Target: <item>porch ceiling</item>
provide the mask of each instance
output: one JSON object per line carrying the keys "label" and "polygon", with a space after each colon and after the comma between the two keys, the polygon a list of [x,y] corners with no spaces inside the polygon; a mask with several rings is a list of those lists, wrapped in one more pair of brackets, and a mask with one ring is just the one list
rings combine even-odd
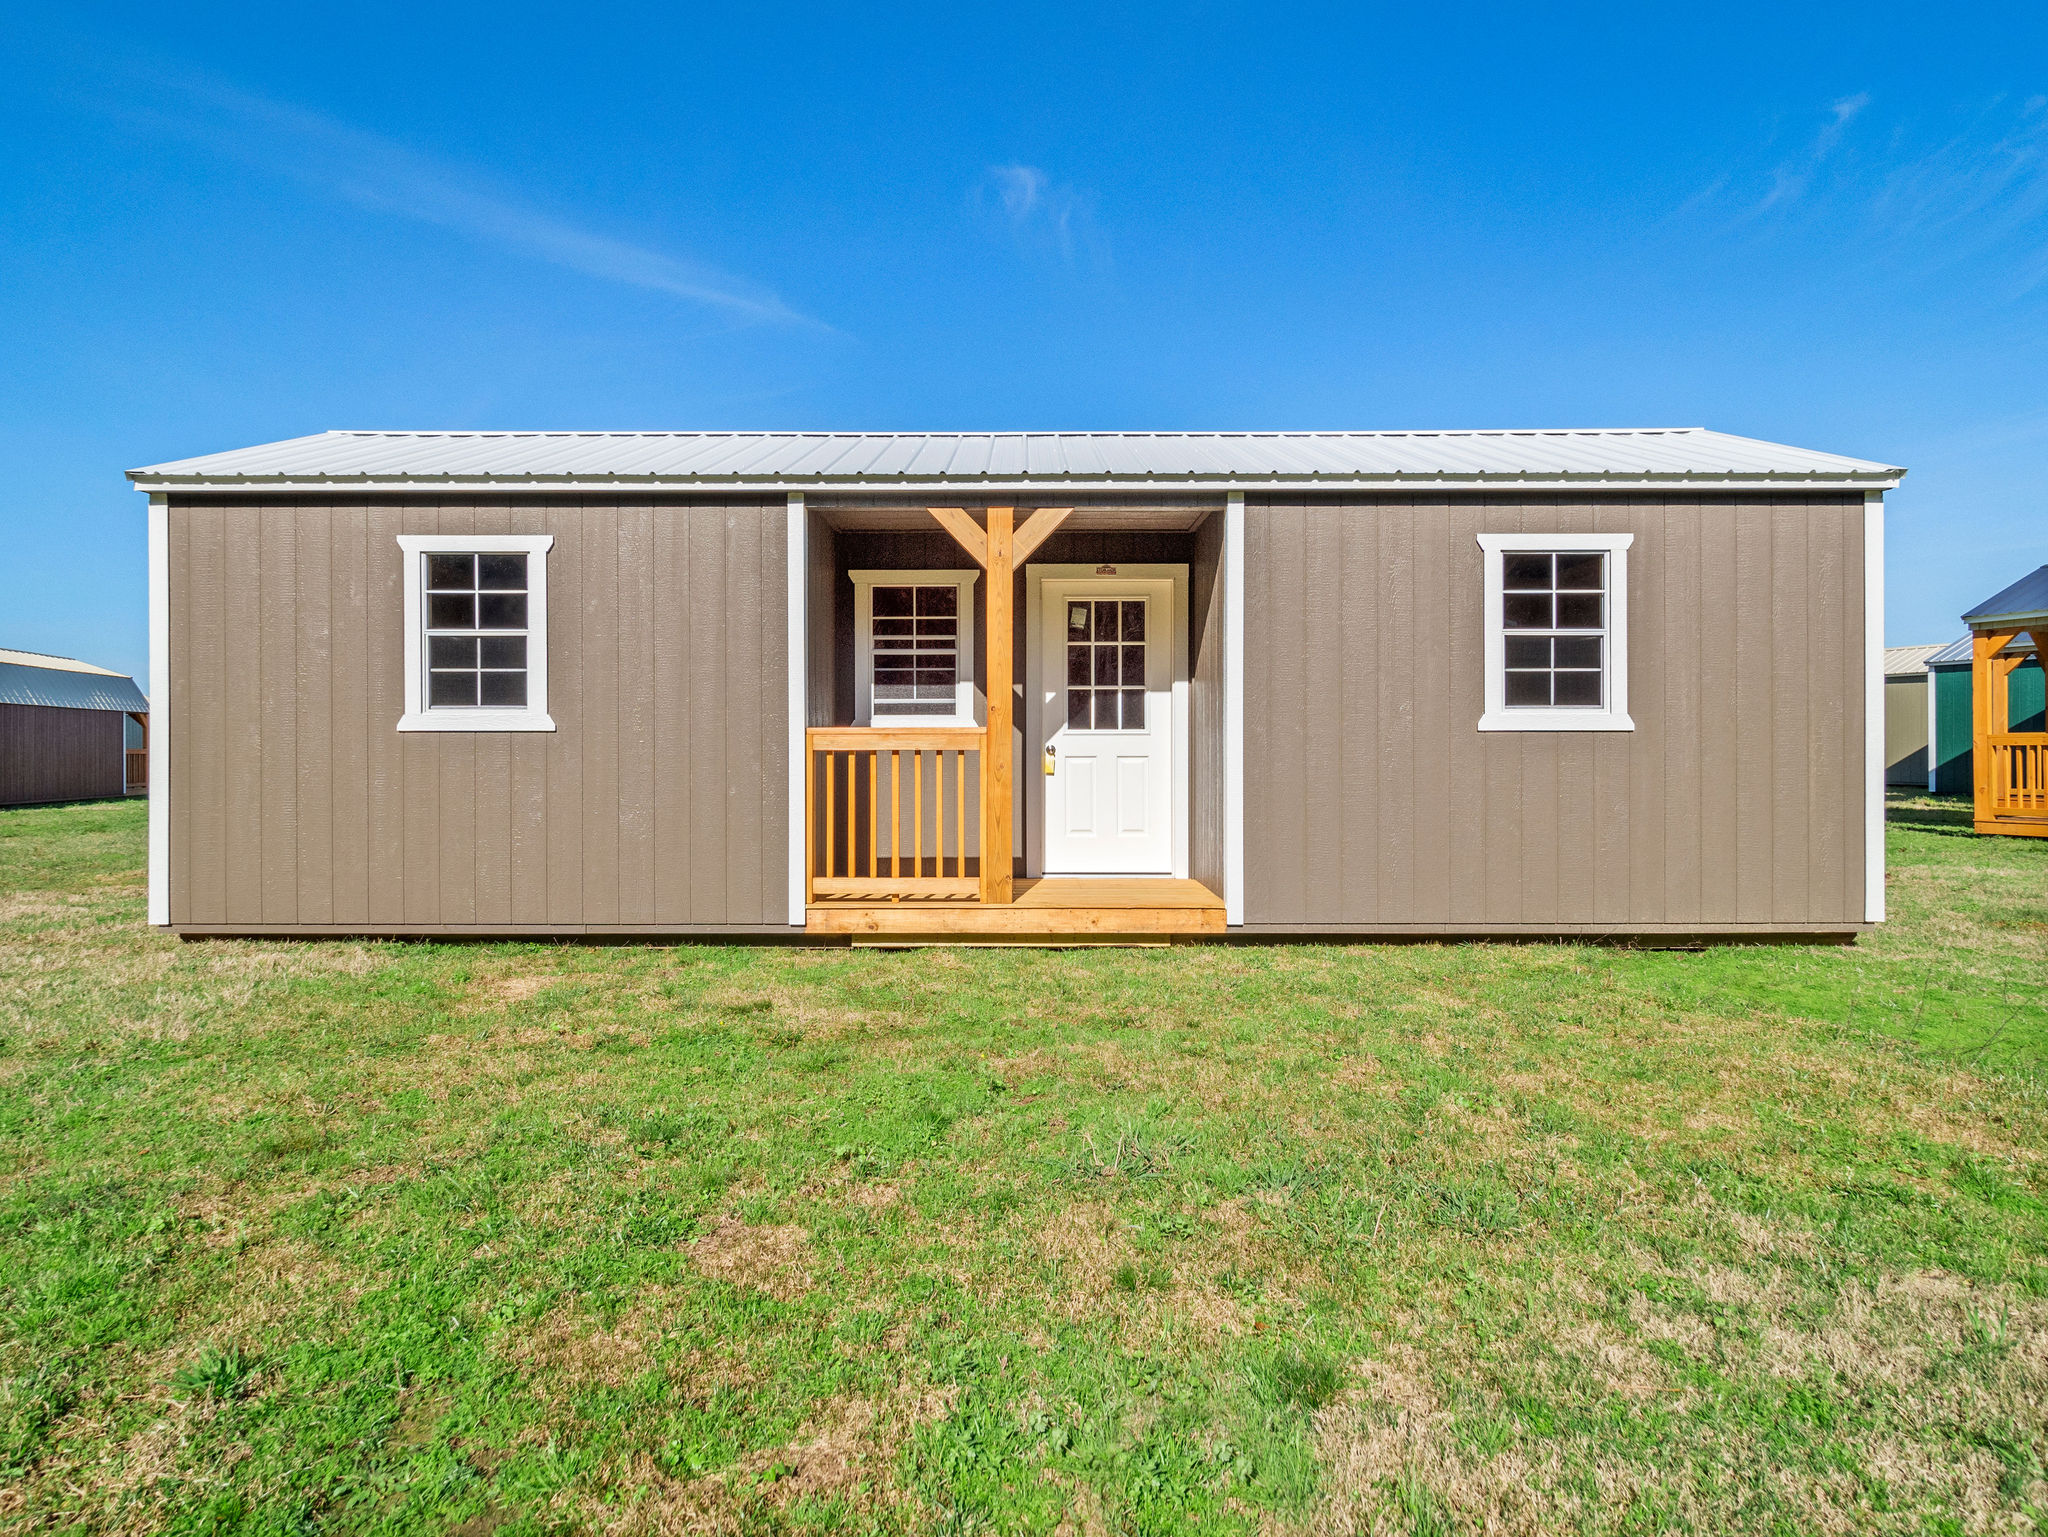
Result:
{"label": "porch ceiling", "polygon": [[[1015,502],[1018,523],[1039,506],[1061,506],[1075,509],[1061,527],[1065,530],[1100,530],[1178,532],[1192,531],[1213,513],[1223,510],[1223,497],[1151,499],[1141,503],[1041,499]],[[813,497],[806,502],[833,529],[847,531],[930,531],[936,526],[930,512],[931,499],[824,499]],[[966,503],[966,510],[976,523],[986,525],[984,506]]]}

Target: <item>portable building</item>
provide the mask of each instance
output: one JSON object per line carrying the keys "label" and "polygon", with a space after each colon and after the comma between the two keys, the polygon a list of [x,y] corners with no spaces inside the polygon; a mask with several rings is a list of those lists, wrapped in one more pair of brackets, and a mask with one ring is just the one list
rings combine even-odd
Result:
{"label": "portable building", "polygon": [[1977,831],[2048,838],[2048,716],[2041,687],[2042,641],[2048,634],[2048,565],[2042,566],[1963,615],[1971,630],[1971,777]]}
{"label": "portable building", "polygon": [[182,933],[802,935],[835,942],[1152,940],[1233,935],[1851,935],[1883,917],[1882,500],[1901,468],[1695,429],[1330,433],[670,433],[334,432],[131,471],[149,498],[156,723],[150,915]]}
{"label": "portable building", "polygon": [[144,793],[147,786],[146,735],[149,705],[132,678],[86,662],[36,653],[0,649],[0,806],[42,804]]}
{"label": "portable building", "polygon": [[1932,723],[1927,658],[1944,648],[1938,643],[1886,648],[1882,657],[1885,679],[1885,749],[1887,785],[1927,785],[1930,773],[1929,746]]}

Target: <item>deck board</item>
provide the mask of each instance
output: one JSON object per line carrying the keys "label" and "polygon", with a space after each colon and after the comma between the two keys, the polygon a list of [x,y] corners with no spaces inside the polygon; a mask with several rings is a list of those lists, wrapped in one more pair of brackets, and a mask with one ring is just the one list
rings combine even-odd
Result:
{"label": "deck board", "polygon": [[841,899],[812,902],[807,908],[806,930],[815,933],[889,937],[909,941],[923,936],[941,941],[1000,936],[1010,942],[1113,942],[1120,938],[1152,942],[1175,935],[1221,934],[1225,931],[1224,901],[1197,881],[1147,877],[1111,878],[1053,877],[1018,880],[1009,905],[984,905],[975,900],[943,899],[888,901]]}

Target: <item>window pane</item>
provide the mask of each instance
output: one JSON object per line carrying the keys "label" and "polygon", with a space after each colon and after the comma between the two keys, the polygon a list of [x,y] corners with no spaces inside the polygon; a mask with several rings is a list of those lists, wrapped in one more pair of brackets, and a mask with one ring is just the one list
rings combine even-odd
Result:
{"label": "window pane", "polygon": [[527,675],[524,671],[495,671],[481,673],[481,703],[487,706],[512,707],[524,707],[526,703]]}
{"label": "window pane", "polygon": [[1094,663],[1094,681],[1096,685],[1113,687],[1119,682],[1118,671],[1118,648],[1111,646],[1100,646],[1095,648]]}
{"label": "window pane", "polygon": [[1070,686],[1086,687],[1091,681],[1090,647],[1083,645],[1069,645],[1068,650],[1067,681]]}
{"label": "window pane", "polygon": [[1598,708],[1602,702],[1602,674],[1596,671],[1561,671],[1555,674],[1555,701],[1557,705]]}
{"label": "window pane", "polygon": [[1505,641],[1505,665],[1510,668],[1548,668],[1551,663],[1551,642],[1548,638],[1512,636]]}
{"label": "window pane", "polygon": [[1090,631],[1090,605],[1083,602],[1070,602],[1068,612],[1069,639],[1079,641],[1088,640]]}
{"label": "window pane", "polygon": [[1113,689],[1095,690],[1094,724],[1096,729],[1116,730],[1118,725],[1117,716],[1118,693]]}
{"label": "window pane", "polygon": [[475,629],[475,599],[467,595],[434,594],[428,598],[428,622],[429,629]]}
{"label": "window pane", "polygon": [[1597,553],[1561,554],[1557,557],[1557,584],[1558,589],[1601,590],[1604,586],[1604,555]]}
{"label": "window pane", "polygon": [[478,584],[480,588],[502,590],[526,590],[526,556],[522,553],[485,553],[478,556]]}
{"label": "window pane", "polygon": [[428,554],[427,559],[428,589],[450,589],[463,590],[473,588],[474,557],[467,554]]}
{"label": "window pane", "polygon": [[929,642],[936,641],[949,646],[955,637],[957,621],[951,617],[931,618],[920,617],[916,622],[916,634]]}
{"label": "window pane", "polygon": [[1116,640],[1118,633],[1118,615],[1119,605],[1114,599],[1094,602],[1094,639],[1101,641]]}
{"label": "window pane", "polygon": [[1144,712],[1145,694],[1142,689],[1124,689],[1122,693],[1122,730],[1140,730],[1144,728]]}
{"label": "window pane", "polygon": [[485,638],[481,642],[481,655],[482,665],[487,668],[522,669],[526,667],[527,644],[525,636]]}
{"label": "window pane", "polygon": [[478,596],[478,629],[524,629],[527,621],[527,596],[522,593],[489,593]]}
{"label": "window pane", "polygon": [[1550,703],[1549,692],[1550,674],[1543,672],[1507,672],[1506,677],[1506,704],[1510,706],[1546,706]]}
{"label": "window pane", "polygon": [[1121,640],[1142,642],[1145,638],[1145,616],[1146,604],[1141,600],[1129,600],[1122,603],[1121,620]]}
{"label": "window pane", "polygon": [[1127,645],[1121,647],[1122,661],[1121,680],[1124,684],[1142,687],[1145,683],[1145,647],[1141,645]]}
{"label": "window pane", "polygon": [[914,613],[914,589],[907,586],[893,587],[878,587],[872,589],[873,615],[878,619],[886,617],[907,618]]}
{"label": "window pane", "polygon": [[1068,726],[1073,729],[1087,729],[1091,722],[1091,696],[1088,690],[1079,688],[1069,690],[1068,703]]}
{"label": "window pane", "polygon": [[875,636],[901,636],[908,637],[914,633],[914,621],[907,618],[877,618],[873,624],[873,632]]}
{"label": "window pane", "polygon": [[1503,624],[1508,629],[1526,628],[1547,629],[1551,627],[1551,599],[1547,594],[1537,595],[1510,594],[1503,597]]}
{"label": "window pane", "polygon": [[955,685],[955,671],[951,658],[920,658],[916,669],[917,679],[921,689],[937,688],[950,693]]}
{"label": "window pane", "polygon": [[1602,666],[1601,639],[1594,637],[1578,638],[1560,638],[1555,641],[1556,666],[1563,668],[1583,668],[1598,669]]}
{"label": "window pane", "polygon": [[435,706],[474,706],[477,701],[477,674],[470,672],[432,672],[430,676],[429,704]]}
{"label": "window pane", "polygon": [[917,588],[916,609],[919,616],[957,616],[958,594],[957,589],[951,586],[929,586]]}
{"label": "window pane", "polygon": [[1509,591],[1546,590],[1551,586],[1551,556],[1546,553],[1520,553],[1510,552],[1503,555],[1504,588]]}
{"label": "window pane", "polygon": [[1583,594],[1560,594],[1557,598],[1557,629],[1596,629],[1602,626],[1603,597],[1596,593]]}
{"label": "window pane", "polygon": [[473,669],[477,664],[477,643],[473,638],[433,636],[429,638],[429,667],[434,668]]}
{"label": "window pane", "polygon": [[877,635],[874,640],[874,648],[877,653],[912,653],[916,648],[916,640],[908,636],[895,636]]}

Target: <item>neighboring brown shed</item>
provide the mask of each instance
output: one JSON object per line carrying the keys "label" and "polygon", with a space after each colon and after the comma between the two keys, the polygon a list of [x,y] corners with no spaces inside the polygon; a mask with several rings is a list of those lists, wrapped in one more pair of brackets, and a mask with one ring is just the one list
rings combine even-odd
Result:
{"label": "neighboring brown shed", "polygon": [[156,762],[150,918],[185,933],[805,935],[844,942],[1063,942],[1269,935],[1850,935],[1883,918],[1882,498],[1902,469],[1695,429],[1578,432],[1118,434],[332,433],[130,472],[149,495]]}
{"label": "neighboring brown shed", "polygon": [[131,678],[79,660],[0,648],[0,807],[116,797],[145,791],[147,784],[146,734],[149,704]]}

